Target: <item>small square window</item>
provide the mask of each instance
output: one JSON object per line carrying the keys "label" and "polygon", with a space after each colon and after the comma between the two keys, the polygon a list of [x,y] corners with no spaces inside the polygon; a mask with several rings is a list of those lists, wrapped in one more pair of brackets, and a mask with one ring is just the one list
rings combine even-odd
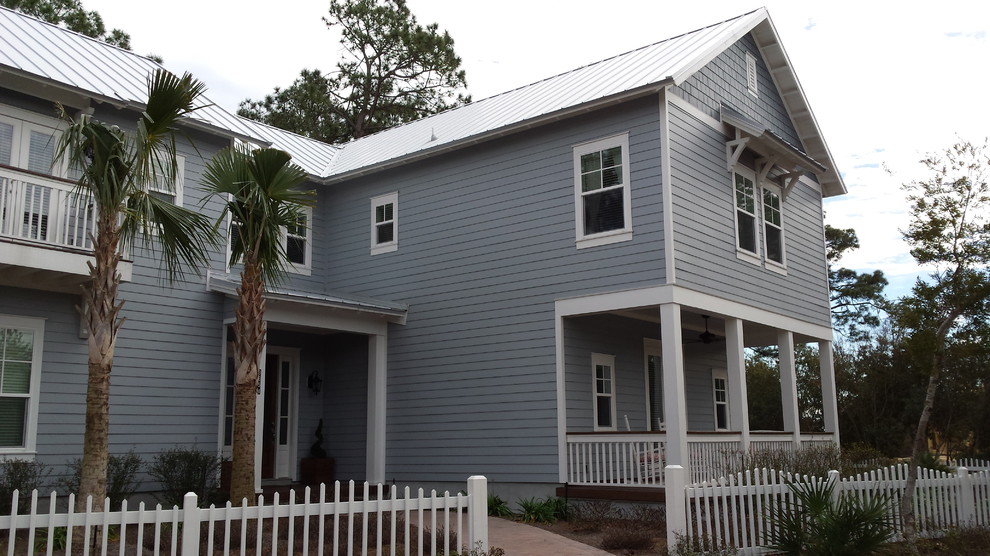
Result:
{"label": "small square window", "polygon": [[376,197],[371,200],[371,254],[373,255],[397,250],[398,244],[398,194],[396,192]]}

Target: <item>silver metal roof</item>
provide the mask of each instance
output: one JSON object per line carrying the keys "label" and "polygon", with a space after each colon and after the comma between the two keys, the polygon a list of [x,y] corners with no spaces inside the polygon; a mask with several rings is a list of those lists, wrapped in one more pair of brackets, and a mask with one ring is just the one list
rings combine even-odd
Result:
{"label": "silver metal roof", "polygon": [[[67,92],[79,94],[115,105],[140,108],[147,97],[147,85],[149,74],[162,66],[148,58],[5,8],[0,7],[0,72],[6,80],[20,76],[44,83]],[[320,175],[337,151],[336,147],[236,116],[214,104],[205,97],[200,99],[202,106],[191,119],[200,125],[221,132],[273,145],[292,154],[293,160],[311,174]]]}
{"label": "silver metal roof", "polygon": [[[482,100],[338,146],[330,145],[240,117],[210,103],[195,113],[194,122],[218,132],[250,139],[286,150],[309,174],[333,182],[438,154],[633,97],[659,91],[661,87],[680,84],[738,39],[751,31],[769,67],[807,154],[827,168],[818,176],[826,196],[840,194],[846,190],[766,9],[761,9]],[[27,78],[72,93],[93,97],[97,101],[138,107],[146,97],[147,75],[161,66],[147,58],[0,7],[0,73]]]}
{"label": "silver metal roof", "polygon": [[534,125],[546,117],[563,117],[570,110],[588,109],[597,102],[656,91],[665,84],[676,84],[702,65],[697,62],[704,57],[704,63],[741,37],[767,16],[765,10],[761,9],[741,16],[629,52],[498,95],[347,143],[324,174],[328,176],[343,176],[373,169],[377,166],[431,153],[467,140],[473,142],[486,136],[520,129],[528,124]]}

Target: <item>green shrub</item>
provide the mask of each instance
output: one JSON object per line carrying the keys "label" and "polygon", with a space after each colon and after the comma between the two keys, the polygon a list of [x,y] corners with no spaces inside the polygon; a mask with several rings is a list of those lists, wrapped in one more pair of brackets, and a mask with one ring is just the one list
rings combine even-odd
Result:
{"label": "green shrub", "polygon": [[[108,509],[119,508],[122,501],[131,497],[136,491],[138,486],[137,475],[143,464],[142,458],[131,449],[127,453],[120,455],[113,454],[109,456],[107,474],[106,495],[110,500],[110,505]],[[77,458],[68,464],[69,475],[59,481],[59,486],[72,493],[78,493],[81,479],[81,459]]]}
{"label": "green shrub", "polygon": [[557,497],[549,497],[543,501],[545,505],[549,506],[551,512],[555,520],[568,520],[571,514],[570,505],[567,500],[568,499]]}
{"label": "green shrub", "polygon": [[521,509],[520,520],[526,523],[552,523],[556,521],[554,512],[555,508],[554,505],[546,500],[534,498],[521,499],[517,502]]}
{"label": "green shrub", "polygon": [[922,453],[919,464],[924,468],[949,473],[954,472],[954,468],[943,463],[940,458],[936,455],[926,451],[927,452]]}
{"label": "green shrub", "polygon": [[512,515],[512,513],[506,501],[494,494],[489,494],[487,498],[488,508],[488,516],[504,517],[508,517]]}
{"label": "green shrub", "polygon": [[50,468],[46,465],[37,461],[21,459],[7,459],[0,462],[0,515],[10,515],[12,508],[12,497],[15,490],[19,491],[18,513],[23,514],[29,510],[32,491],[42,489],[51,472]]}
{"label": "green shrub", "polygon": [[201,506],[212,502],[217,488],[221,458],[215,454],[194,448],[186,448],[177,446],[157,454],[149,468],[149,474],[161,484],[161,493],[158,498],[165,506],[182,506],[184,495],[189,492],[197,494]]}
{"label": "green shrub", "polygon": [[877,491],[866,497],[841,494],[837,502],[833,500],[834,483],[826,480],[813,483],[792,483],[788,486],[796,498],[770,508],[772,525],[768,537],[768,547],[787,555],[856,555],[876,553],[891,537],[895,529],[889,517],[890,499]]}

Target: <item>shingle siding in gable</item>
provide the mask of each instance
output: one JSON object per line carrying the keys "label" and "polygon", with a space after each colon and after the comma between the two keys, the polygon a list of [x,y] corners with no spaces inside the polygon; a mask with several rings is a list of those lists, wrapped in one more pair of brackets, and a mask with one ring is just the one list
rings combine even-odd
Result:
{"label": "shingle siding in gable", "polygon": [[[672,159],[671,168],[675,222],[674,235],[677,284],[825,326],[830,324],[826,276],[821,198],[818,192],[803,184],[797,185],[783,203],[783,213],[787,270],[786,276],[737,258],[735,245],[734,210],[731,179],[725,163],[725,136],[677,106],[672,106],[670,114]],[[762,234],[758,234],[758,243],[762,252]]]}
{"label": "shingle siding in gable", "polygon": [[[664,281],[657,98],[652,98],[605,112],[597,112],[485,144],[421,164],[331,187],[321,197],[322,218],[336,230],[326,236],[328,289],[405,302],[411,305],[407,325],[390,327],[389,344],[387,476],[405,480],[463,480],[463,475],[482,469],[495,481],[557,481],[556,394],[554,367],[554,299],[658,284]],[[626,132],[630,135],[633,241],[579,250],[575,248],[573,145]],[[398,190],[399,248],[393,253],[370,256],[370,198]]]}
{"label": "shingle siding in gable", "polygon": [[[752,35],[747,34],[716,57],[678,87],[673,87],[673,92],[703,112],[715,119],[719,119],[719,104],[725,102],[750,117],[766,125],[793,145],[804,148],[787,113],[786,109]],[[758,96],[751,95],[747,89],[746,70],[746,53],[754,56],[757,68]]]}

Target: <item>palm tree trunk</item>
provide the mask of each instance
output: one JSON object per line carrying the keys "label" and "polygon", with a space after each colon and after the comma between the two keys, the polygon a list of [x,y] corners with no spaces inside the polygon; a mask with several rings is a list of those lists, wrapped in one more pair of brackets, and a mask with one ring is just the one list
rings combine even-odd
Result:
{"label": "palm tree trunk", "polygon": [[249,505],[255,504],[255,459],[256,443],[255,432],[257,395],[260,388],[259,369],[261,354],[265,343],[266,329],[264,318],[264,285],[260,265],[254,260],[245,260],[238,292],[238,306],[236,311],[234,347],[235,369],[235,391],[232,458],[231,501],[237,505],[246,498]]}
{"label": "palm tree trunk", "polygon": [[116,300],[120,278],[117,269],[120,258],[118,251],[120,234],[116,221],[116,214],[101,215],[97,223],[97,232],[93,240],[95,264],[90,262],[91,283],[85,287],[84,303],[88,311],[88,372],[84,442],[78,498],[76,505],[78,511],[85,509],[87,497],[92,496],[94,510],[102,510],[105,496],[108,462],[109,400],[110,378],[117,334],[123,320],[117,317],[123,303]]}

